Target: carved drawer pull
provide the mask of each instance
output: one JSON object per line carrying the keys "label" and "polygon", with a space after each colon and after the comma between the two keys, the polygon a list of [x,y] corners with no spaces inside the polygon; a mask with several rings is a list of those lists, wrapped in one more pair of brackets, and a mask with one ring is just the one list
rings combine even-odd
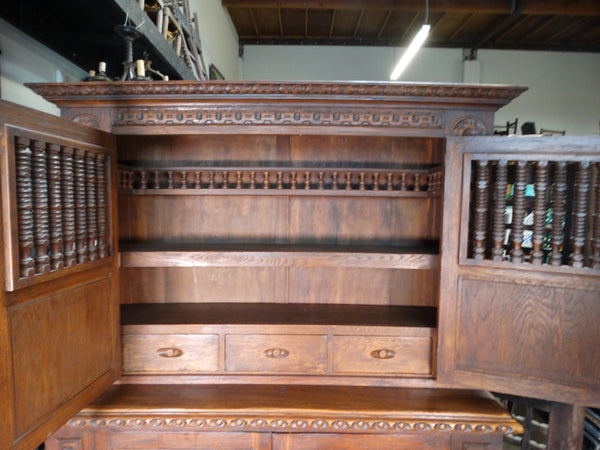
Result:
{"label": "carved drawer pull", "polygon": [[271,349],[267,349],[263,352],[266,357],[271,358],[284,358],[288,356],[289,355],[289,351],[285,349],[281,348],[269,348]]}
{"label": "carved drawer pull", "polygon": [[161,348],[157,349],[157,354],[162,357],[169,358],[174,358],[179,357],[183,355],[183,351],[180,349],[173,347],[169,347],[165,348]]}
{"label": "carved drawer pull", "polygon": [[394,357],[396,353],[392,350],[386,349],[375,349],[377,350],[373,350],[370,354],[370,356],[376,359],[390,359]]}

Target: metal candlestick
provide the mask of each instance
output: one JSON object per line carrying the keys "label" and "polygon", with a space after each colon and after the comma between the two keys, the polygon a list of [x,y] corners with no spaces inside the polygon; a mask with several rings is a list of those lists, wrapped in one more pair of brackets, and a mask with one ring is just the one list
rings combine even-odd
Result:
{"label": "metal candlestick", "polygon": [[118,25],[114,27],[114,31],[122,38],[125,44],[125,60],[123,61],[124,71],[121,77],[121,81],[136,79],[135,66],[133,59],[133,41],[139,37],[140,33],[135,26],[127,25]]}

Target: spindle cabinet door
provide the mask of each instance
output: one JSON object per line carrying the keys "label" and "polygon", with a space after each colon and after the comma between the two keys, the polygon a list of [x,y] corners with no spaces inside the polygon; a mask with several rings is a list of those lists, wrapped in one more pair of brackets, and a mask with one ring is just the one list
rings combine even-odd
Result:
{"label": "spindle cabinet door", "polygon": [[0,360],[0,448],[34,448],[104,390],[117,378],[120,366],[117,261],[115,228],[113,176],[115,172],[113,136],[97,130],[7,102],[0,101],[0,164],[2,232],[0,236]]}
{"label": "spindle cabinet door", "polygon": [[511,138],[471,137],[448,139],[446,156],[441,275],[438,372],[440,382],[569,403],[600,407],[600,190],[600,137],[517,137]]}

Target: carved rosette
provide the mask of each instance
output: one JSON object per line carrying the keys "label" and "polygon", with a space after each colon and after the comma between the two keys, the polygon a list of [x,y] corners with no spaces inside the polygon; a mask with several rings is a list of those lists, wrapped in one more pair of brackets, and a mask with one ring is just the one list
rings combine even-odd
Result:
{"label": "carved rosette", "polygon": [[68,422],[67,426],[74,428],[120,429],[158,431],[233,431],[256,432],[261,431],[274,432],[298,432],[299,430],[350,433],[361,432],[376,433],[405,432],[409,433],[420,432],[489,433],[506,434],[517,432],[510,423],[500,422],[488,422],[463,420],[459,421],[419,418],[405,419],[346,417],[284,416],[280,417],[268,415],[264,416],[246,415],[242,416],[191,414],[183,416],[163,415],[92,416],[88,417],[81,414]]}
{"label": "carved rosette", "polygon": [[294,111],[288,108],[275,109],[239,108],[237,110],[213,108],[197,108],[182,109],[172,108],[153,109],[149,108],[114,108],[112,115],[112,126],[119,126],[137,125],[142,126],[187,125],[245,125],[326,126],[357,126],[407,128],[428,128],[439,129],[443,127],[442,115],[438,112],[400,109],[373,110],[361,108],[341,111],[335,108],[319,108],[315,107]]}
{"label": "carved rosette", "polygon": [[452,127],[451,131],[451,135],[456,136],[482,136],[490,134],[488,128],[483,121],[476,117],[463,117],[456,122]]}

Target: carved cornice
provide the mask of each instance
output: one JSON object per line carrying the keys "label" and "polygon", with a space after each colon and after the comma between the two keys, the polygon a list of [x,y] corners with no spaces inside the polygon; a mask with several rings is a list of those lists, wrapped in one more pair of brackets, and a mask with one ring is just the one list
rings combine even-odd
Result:
{"label": "carved cornice", "polygon": [[197,414],[177,415],[162,415],[158,416],[121,414],[99,415],[88,417],[83,413],[68,421],[68,427],[80,428],[87,427],[105,429],[168,431],[178,430],[185,431],[264,431],[287,432],[310,431],[343,433],[362,432],[375,433],[422,432],[491,433],[507,434],[521,431],[513,427],[516,422],[488,422],[481,420],[436,420],[429,418],[413,418],[405,419],[346,417],[325,416],[321,417],[309,416],[294,416],[218,415]]}
{"label": "carved cornice", "polygon": [[26,83],[27,86],[50,101],[64,100],[70,97],[126,97],[130,96],[157,97],[167,97],[174,96],[190,99],[214,96],[222,97],[229,96],[257,98],[262,97],[276,97],[280,99],[289,97],[345,99],[355,97],[367,100],[378,99],[421,101],[427,99],[466,101],[473,99],[483,103],[504,104],[522,94],[527,88],[515,86],[447,84],[384,83],[368,82],[311,82],[209,81],[172,81],[168,82],[90,82],[68,83]]}

